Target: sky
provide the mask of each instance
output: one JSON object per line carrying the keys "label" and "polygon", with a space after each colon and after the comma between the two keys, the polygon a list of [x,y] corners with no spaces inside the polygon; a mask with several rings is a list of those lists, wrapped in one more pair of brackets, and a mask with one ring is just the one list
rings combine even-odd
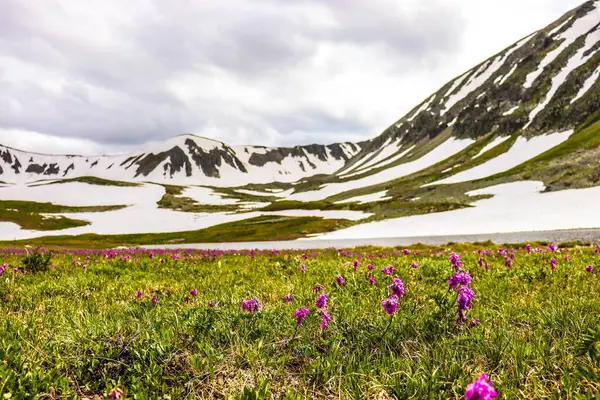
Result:
{"label": "sky", "polygon": [[365,140],[376,136],[447,82],[534,31],[545,27],[584,0],[205,0],[104,0],[98,3],[75,0],[1,0],[0,5],[0,144],[36,152],[94,154],[125,152],[184,133],[192,133],[226,142],[230,145],[249,144],[279,146]]}

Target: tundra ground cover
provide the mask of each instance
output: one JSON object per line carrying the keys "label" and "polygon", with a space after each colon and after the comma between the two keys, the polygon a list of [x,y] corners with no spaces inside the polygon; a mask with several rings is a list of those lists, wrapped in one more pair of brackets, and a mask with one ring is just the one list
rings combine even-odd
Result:
{"label": "tundra ground cover", "polygon": [[373,248],[311,251],[168,251],[133,249],[111,250],[56,250],[46,271],[41,266],[45,257],[25,257],[30,250],[6,249],[0,252],[0,392],[13,398],[211,398],[486,398],[545,398],[591,397],[600,390],[600,330],[597,325],[600,312],[600,254],[592,247],[569,249],[534,245],[512,249],[450,250],[409,250]]}

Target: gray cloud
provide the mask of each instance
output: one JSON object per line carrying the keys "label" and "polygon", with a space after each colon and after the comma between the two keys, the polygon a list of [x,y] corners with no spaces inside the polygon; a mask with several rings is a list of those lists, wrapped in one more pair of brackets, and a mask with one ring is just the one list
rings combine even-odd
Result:
{"label": "gray cloud", "polygon": [[[415,90],[431,90],[424,77],[421,84],[397,76],[442,74],[449,57],[459,51],[465,23],[463,12],[451,2],[440,0],[398,2],[389,0],[305,0],[282,2],[273,0],[191,1],[106,1],[83,5],[76,2],[53,0],[30,1],[4,0],[0,4],[0,113],[0,128],[39,132],[62,137],[89,139],[99,143],[129,145],[162,139],[184,132],[211,133],[217,139],[235,143],[302,144],[311,141],[325,142],[371,137],[398,117],[397,111],[411,109]],[[401,90],[404,94],[404,103],[398,99],[400,106],[389,105],[389,98],[401,98]]]}

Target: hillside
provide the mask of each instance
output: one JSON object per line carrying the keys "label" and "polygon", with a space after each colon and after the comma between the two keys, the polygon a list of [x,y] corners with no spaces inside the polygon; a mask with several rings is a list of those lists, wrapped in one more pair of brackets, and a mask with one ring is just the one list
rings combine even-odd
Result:
{"label": "hillside", "polygon": [[[465,219],[479,222],[460,226],[464,233],[600,227],[600,216],[589,200],[600,195],[600,51],[600,1],[588,1],[544,28],[528,36],[447,83],[378,136],[365,142],[273,148],[257,146],[234,146],[193,135],[182,135],[128,155],[108,156],[42,155],[0,146],[0,222],[0,234],[9,240],[47,235],[162,233],[199,230],[226,223],[230,232],[237,229],[236,221],[268,217],[276,218],[273,223],[285,230],[262,239],[278,239],[295,230],[296,237],[335,230],[326,237],[345,238],[379,235],[427,235]],[[51,203],[59,207],[51,212],[35,212],[37,203]],[[119,209],[73,210],[67,207],[94,207],[111,206]],[[152,237],[153,241],[174,241],[170,237]],[[223,235],[222,240],[236,240],[235,235]],[[518,213],[535,216],[523,220]],[[305,217],[301,225],[289,224]],[[514,204],[524,205],[516,212]]]}

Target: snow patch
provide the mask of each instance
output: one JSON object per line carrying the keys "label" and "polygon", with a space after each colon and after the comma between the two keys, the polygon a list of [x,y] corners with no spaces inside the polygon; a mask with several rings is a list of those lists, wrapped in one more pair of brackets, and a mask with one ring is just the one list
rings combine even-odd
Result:
{"label": "snow patch", "polygon": [[510,149],[506,152],[482,164],[442,180],[425,185],[426,186],[455,183],[480,179],[506,171],[523,163],[545,152],[567,140],[573,132],[573,129],[568,131],[535,137],[528,139],[519,137]]}
{"label": "snow patch", "polygon": [[522,181],[494,186],[471,192],[470,195],[483,194],[493,195],[494,197],[473,202],[474,207],[437,213],[391,219],[382,221],[361,224],[345,229],[318,236],[314,239],[347,239],[450,235],[477,234],[585,228],[600,228],[600,213],[595,202],[589,199],[600,198],[600,187],[566,190],[557,192],[541,193],[544,188],[543,182],[531,181]]}
{"label": "snow patch", "polygon": [[600,76],[600,65],[591,75],[591,76],[587,78],[583,85],[580,89],[576,96],[571,100],[570,104],[572,104],[585,95],[590,88],[594,85]]}
{"label": "snow patch", "polygon": [[340,201],[335,202],[335,204],[339,204],[356,202],[362,204],[381,201],[386,200],[392,199],[392,197],[386,196],[387,191],[383,191],[379,192],[365,195],[359,196],[354,197]]}

